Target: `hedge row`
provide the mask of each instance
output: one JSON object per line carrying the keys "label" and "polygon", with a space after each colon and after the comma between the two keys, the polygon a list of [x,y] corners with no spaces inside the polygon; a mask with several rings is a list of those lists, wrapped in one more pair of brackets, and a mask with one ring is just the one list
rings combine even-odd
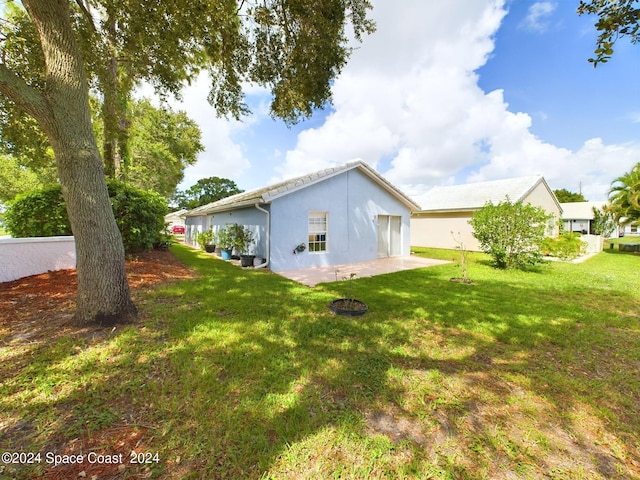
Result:
{"label": "hedge row", "polygon": [[[167,200],[155,192],[142,190],[116,180],[108,180],[107,184],[115,219],[122,236],[126,252],[130,253],[148,250],[161,241],[165,226],[164,217],[168,212]],[[18,196],[10,204],[4,216],[6,226],[13,237],[41,237],[71,235],[72,233],[60,185],[54,185],[41,190],[29,192]]]}

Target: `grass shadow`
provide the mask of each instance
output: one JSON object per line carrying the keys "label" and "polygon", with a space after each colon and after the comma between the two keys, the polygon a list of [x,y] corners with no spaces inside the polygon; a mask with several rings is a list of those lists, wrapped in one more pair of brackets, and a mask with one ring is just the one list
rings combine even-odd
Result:
{"label": "grass shadow", "polygon": [[[199,272],[199,277],[150,291],[140,305],[145,320],[143,328],[129,328],[99,346],[69,344],[50,357],[50,365],[17,376],[4,405],[18,415],[32,408],[48,431],[33,438],[66,440],[125,422],[146,426],[149,447],[159,451],[162,461],[151,470],[162,478],[439,478],[534,477],[539,473],[569,476],[582,468],[595,472],[596,478],[633,478],[633,461],[639,461],[634,433],[640,430],[640,387],[637,376],[640,339],[636,313],[640,308],[634,277],[637,265],[609,263],[622,257],[595,259],[594,266],[554,265],[539,273],[496,271],[475,260],[468,268],[474,285],[449,283],[457,267],[448,265],[353,280],[355,295],[370,305],[368,314],[354,319],[330,315],[327,303],[343,293],[346,283],[321,284],[313,290],[269,272],[241,269],[179,246],[174,252]],[[19,406],[18,393],[31,380],[38,388],[56,379],[49,395],[20,397],[30,407]],[[44,407],[55,413],[69,412],[58,424],[42,414]],[[601,279],[616,265],[616,278]]]}

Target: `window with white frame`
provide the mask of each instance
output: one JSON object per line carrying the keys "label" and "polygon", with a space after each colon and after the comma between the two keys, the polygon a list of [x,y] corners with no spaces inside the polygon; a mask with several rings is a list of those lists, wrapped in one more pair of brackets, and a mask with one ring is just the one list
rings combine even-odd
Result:
{"label": "window with white frame", "polygon": [[309,213],[308,222],[308,248],[309,252],[327,252],[327,238],[328,212],[320,212],[314,211]]}

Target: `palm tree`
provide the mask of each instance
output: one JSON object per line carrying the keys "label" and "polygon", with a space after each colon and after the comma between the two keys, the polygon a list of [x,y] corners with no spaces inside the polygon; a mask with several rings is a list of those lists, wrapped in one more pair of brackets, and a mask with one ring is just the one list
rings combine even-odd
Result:
{"label": "palm tree", "polygon": [[617,221],[622,225],[627,225],[640,219],[640,163],[638,163],[627,173],[615,179],[609,192],[609,197],[611,204],[609,209],[614,215]]}

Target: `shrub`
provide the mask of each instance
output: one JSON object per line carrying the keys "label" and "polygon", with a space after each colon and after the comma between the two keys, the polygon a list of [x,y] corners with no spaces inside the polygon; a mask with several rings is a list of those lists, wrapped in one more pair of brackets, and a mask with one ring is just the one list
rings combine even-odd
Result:
{"label": "shrub", "polygon": [[128,253],[152,249],[155,244],[161,241],[161,235],[166,226],[164,217],[168,212],[168,207],[166,199],[154,191],[147,191],[113,180],[108,180],[108,188],[115,219],[122,236],[125,249]]}
{"label": "shrub", "polygon": [[508,199],[496,205],[490,202],[474,214],[469,222],[474,229],[473,236],[479,240],[482,251],[492,256],[496,267],[504,269],[509,268],[519,268],[523,269],[537,264],[543,261],[540,248],[545,236],[547,224],[551,217],[541,208],[519,202],[514,203]]}
{"label": "shrub", "polygon": [[[154,191],[145,191],[111,179],[107,183],[116,222],[121,233],[125,250],[129,253],[151,249],[155,244],[160,242],[162,233],[165,227],[164,217],[168,211],[166,200]],[[11,203],[5,214],[7,228],[14,237],[46,237],[72,234],[60,185],[55,185],[20,195]]]}
{"label": "shrub", "polygon": [[596,235],[601,235],[606,238],[609,238],[615,231],[617,234],[618,227],[613,214],[610,210],[593,207],[592,210],[594,215],[593,226],[593,233]]}
{"label": "shrub", "polygon": [[37,237],[64,236],[72,234],[60,185],[54,185],[18,195],[13,201],[9,202],[8,208],[5,213],[5,219],[6,227],[13,237]]}
{"label": "shrub", "polygon": [[586,243],[581,240],[579,234],[570,232],[565,232],[557,238],[547,238],[543,241],[542,248],[543,252],[547,255],[557,257],[563,260],[571,260],[582,254],[586,251]]}

